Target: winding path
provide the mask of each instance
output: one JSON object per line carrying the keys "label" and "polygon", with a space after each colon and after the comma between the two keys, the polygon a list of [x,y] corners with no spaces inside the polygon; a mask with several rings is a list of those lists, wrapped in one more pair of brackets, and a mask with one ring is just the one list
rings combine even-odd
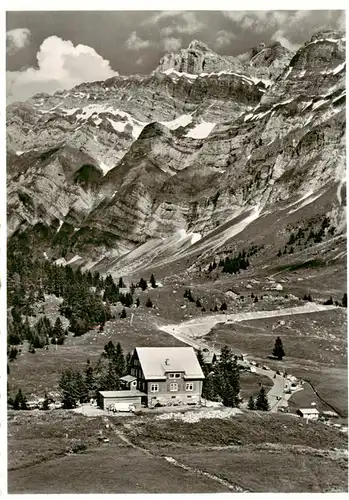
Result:
{"label": "winding path", "polygon": [[[202,338],[206,336],[217,323],[232,323],[257,319],[272,317],[280,317],[288,315],[308,314],[337,308],[337,306],[328,306],[317,304],[310,302],[303,306],[267,311],[257,311],[244,313],[228,314],[216,314],[183,322],[179,324],[171,324],[159,326],[157,328],[171,335],[181,341],[197,349],[202,349],[207,348],[212,350]],[[281,407],[287,405],[287,401],[296,391],[292,391],[292,394],[287,394],[283,391],[290,386],[290,381],[272,370],[266,370],[256,367],[256,374],[267,376],[273,381],[273,385],[268,394],[268,399],[270,406],[270,412],[276,412]],[[219,350],[214,352],[219,355]],[[301,387],[296,390],[302,390]]]}

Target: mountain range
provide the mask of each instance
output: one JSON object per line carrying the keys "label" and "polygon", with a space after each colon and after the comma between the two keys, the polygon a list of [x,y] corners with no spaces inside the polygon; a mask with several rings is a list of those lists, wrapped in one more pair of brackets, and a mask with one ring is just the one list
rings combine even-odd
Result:
{"label": "mountain range", "polygon": [[196,39],[178,53],[165,55],[150,75],[117,76],[108,80],[82,84],[72,89],[59,91],[52,95],[38,94],[25,102],[14,102],[7,107],[8,237],[29,233],[43,258],[63,264],[69,263],[119,275],[131,275],[145,268],[164,269],[170,265],[178,270],[199,269],[215,257],[245,245],[260,244],[260,262],[274,256],[296,228],[315,233],[321,226],[325,228],[321,242],[309,242],[303,258],[318,256],[327,251],[334,261],[345,249],[345,36],[343,32],[323,31],[317,33],[294,54],[277,42],[267,46],[263,43],[236,57],[220,55]]}

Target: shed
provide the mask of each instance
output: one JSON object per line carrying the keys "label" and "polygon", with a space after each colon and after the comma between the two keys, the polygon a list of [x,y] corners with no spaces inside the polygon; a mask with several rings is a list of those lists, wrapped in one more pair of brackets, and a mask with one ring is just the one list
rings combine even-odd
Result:
{"label": "shed", "polygon": [[127,375],[120,378],[120,381],[125,388],[132,390],[137,388],[137,378],[131,375]]}
{"label": "shed", "polygon": [[297,414],[304,418],[308,419],[317,420],[319,417],[319,411],[315,408],[301,408],[297,410]]}
{"label": "shed", "polygon": [[130,411],[130,406],[133,406],[137,409],[141,407],[141,397],[147,395],[137,390],[120,390],[118,391],[100,391],[98,394],[99,398],[99,406],[104,410],[114,407],[116,410],[123,411]]}
{"label": "shed", "polygon": [[329,418],[337,418],[339,417],[338,413],[337,413],[333,411],[323,411],[322,414],[324,417]]}

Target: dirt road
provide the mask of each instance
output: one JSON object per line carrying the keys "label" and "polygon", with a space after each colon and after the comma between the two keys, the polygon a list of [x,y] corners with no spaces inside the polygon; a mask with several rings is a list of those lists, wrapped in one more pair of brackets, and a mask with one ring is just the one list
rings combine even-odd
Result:
{"label": "dirt road", "polygon": [[[245,321],[263,318],[312,313],[336,308],[336,306],[327,306],[313,303],[309,303],[303,306],[267,311],[257,311],[245,313],[229,314],[219,314],[207,316],[199,319],[195,319],[183,322],[179,324],[173,324],[158,326],[159,329],[169,334],[196,349],[202,349],[207,348],[212,350],[203,339],[217,323],[229,323]],[[270,406],[272,412],[276,412],[281,406],[287,406],[287,401],[293,395],[284,393],[286,385],[290,386],[290,381],[279,375],[273,370],[263,370],[260,368],[255,368],[258,374],[267,376],[273,381],[273,385],[268,394],[268,399]],[[299,386],[297,390],[303,390]],[[217,350],[215,354],[220,354]]]}

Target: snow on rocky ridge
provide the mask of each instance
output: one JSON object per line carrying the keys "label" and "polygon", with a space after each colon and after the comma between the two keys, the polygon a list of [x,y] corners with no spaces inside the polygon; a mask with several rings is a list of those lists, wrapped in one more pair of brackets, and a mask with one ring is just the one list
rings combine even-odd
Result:
{"label": "snow on rocky ridge", "polygon": [[[176,260],[199,252],[212,253],[246,228],[279,200],[297,199],[311,188],[314,193],[338,176],[336,172],[344,157],[342,135],[345,88],[343,83],[345,67],[341,45],[334,57],[326,44],[317,43],[300,50],[291,67],[286,64],[270,86],[259,85],[258,73],[243,74],[211,52],[206,66],[183,65],[184,69],[198,73],[180,72],[181,64],[144,77],[117,77],[107,82],[96,82],[52,96],[38,96],[27,104],[11,106],[8,115],[8,143],[13,151],[37,151],[30,167],[33,176],[10,186],[12,196],[9,209],[13,229],[24,222],[23,228],[38,220],[29,207],[19,203],[18,193],[25,187],[36,205],[43,204],[43,212],[58,213],[63,220],[69,206],[74,208],[74,228],[83,222],[96,236],[95,261],[103,252],[119,269],[133,270],[151,262]],[[68,163],[75,171],[84,163],[99,165],[104,175],[116,166],[115,175],[108,175],[90,185],[72,184],[68,175],[60,182]],[[74,233],[74,252],[85,262],[91,258],[84,249],[82,234]],[[42,158],[51,148],[56,152],[43,163]],[[300,172],[299,156],[309,167]],[[300,183],[293,184],[293,170]],[[22,164],[18,155],[13,168]],[[150,126],[142,133],[144,127],[156,123],[161,126]],[[128,161],[121,160],[129,151]],[[308,55],[312,57],[312,64],[308,64]],[[314,201],[311,194],[305,201]],[[266,78],[273,73],[262,72]]]}

